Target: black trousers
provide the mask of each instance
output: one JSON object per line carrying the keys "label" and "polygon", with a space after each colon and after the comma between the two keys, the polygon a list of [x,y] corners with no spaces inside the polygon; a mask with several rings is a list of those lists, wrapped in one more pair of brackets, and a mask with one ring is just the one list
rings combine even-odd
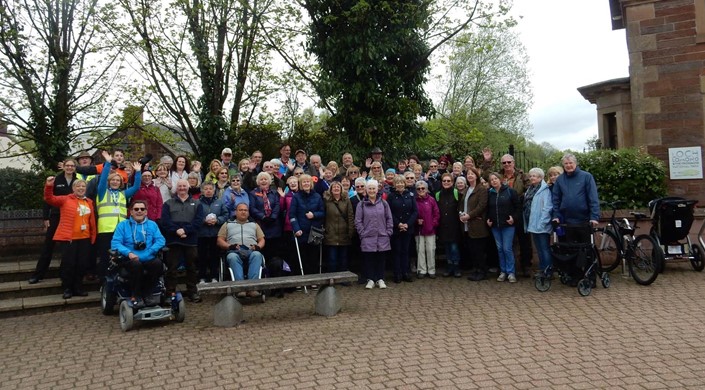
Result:
{"label": "black trousers", "polygon": [[198,260],[199,278],[204,279],[208,282],[212,279],[218,279],[220,266],[220,250],[217,246],[217,237],[198,237]]}
{"label": "black trousers", "polygon": [[188,246],[176,244],[168,245],[169,250],[166,257],[167,268],[165,282],[167,293],[172,293],[176,292],[177,282],[177,271],[181,257],[185,258],[186,270],[186,285],[189,293],[195,293],[197,289],[196,285],[198,281],[198,271],[196,265],[198,255],[196,246]]}
{"label": "black trousers", "polygon": [[469,267],[478,271],[487,272],[487,247],[488,237],[478,238],[465,237],[465,243],[469,253],[468,262]]}
{"label": "black trousers", "polygon": [[53,238],[59,223],[59,215],[49,218],[49,226],[46,231],[45,238],[39,258],[33,276],[38,279],[43,279],[50,265],[55,245]]}
{"label": "black trousers", "polygon": [[85,270],[88,257],[90,255],[91,243],[91,239],[82,239],[65,242],[67,241],[62,241],[62,256],[60,268],[60,273],[63,290],[70,290],[75,293],[83,290],[82,280],[85,274]]}
{"label": "black trousers", "polygon": [[145,291],[145,287],[151,290],[156,284],[159,278],[163,273],[163,264],[161,260],[155,258],[155,259],[145,262],[128,260],[130,259],[124,257],[124,261],[120,264],[129,272],[129,282],[133,297],[145,295],[150,291]]}
{"label": "black trousers", "polygon": [[96,246],[96,251],[99,258],[98,273],[97,273],[101,281],[105,277],[110,258],[109,251],[111,248],[111,243],[113,236],[113,231],[108,233],[100,233],[97,235]]}

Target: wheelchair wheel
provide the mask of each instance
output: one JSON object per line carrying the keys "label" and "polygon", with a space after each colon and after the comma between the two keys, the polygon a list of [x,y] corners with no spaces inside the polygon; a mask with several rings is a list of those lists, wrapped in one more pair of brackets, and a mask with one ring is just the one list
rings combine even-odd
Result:
{"label": "wheelchair wheel", "polygon": [[577,286],[579,294],[582,296],[586,296],[590,295],[592,288],[592,284],[590,280],[586,278],[582,278],[578,283],[578,286]]}
{"label": "wheelchair wheel", "polygon": [[662,260],[660,249],[653,237],[644,234],[637,237],[632,244],[630,259],[628,259],[629,269],[635,281],[641,285],[649,285],[654,282],[658,275]]}
{"label": "wheelchair wheel", "polygon": [[110,315],[114,313],[114,307],[117,302],[117,295],[113,292],[108,290],[107,285],[103,284],[100,289],[101,293],[101,307],[103,315]]}
{"label": "wheelchair wheel", "polygon": [[178,312],[176,313],[175,320],[180,323],[184,321],[186,316],[186,305],[184,300],[183,299],[179,302],[178,307]]}
{"label": "wheelchair wheel", "polygon": [[598,237],[599,242],[596,243],[596,246],[600,263],[600,270],[603,272],[610,272],[617,268],[621,264],[622,260],[621,252],[619,250],[617,246],[617,239],[614,233],[610,230],[605,231],[600,233]]}
{"label": "wheelchair wheel", "polygon": [[119,311],[120,323],[121,329],[125,332],[129,331],[133,327],[134,323],[134,319],[133,314],[134,316],[133,308],[129,304],[127,300],[121,302]]}
{"label": "wheelchair wheel", "polygon": [[611,282],[610,277],[608,273],[603,273],[601,277],[601,283],[604,289],[605,288],[609,288],[611,284]]}
{"label": "wheelchair wheel", "polygon": [[702,272],[705,267],[705,263],[702,257],[703,256],[701,248],[698,244],[693,244],[691,249],[692,255],[691,253],[692,258],[690,259],[692,267],[695,271]]}
{"label": "wheelchair wheel", "polygon": [[559,277],[561,284],[565,285],[569,283],[570,281],[570,279],[567,274],[561,273]]}
{"label": "wheelchair wheel", "polygon": [[543,276],[539,276],[535,278],[535,287],[538,291],[543,292],[544,292],[548,291],[551,287],[551,279]]}

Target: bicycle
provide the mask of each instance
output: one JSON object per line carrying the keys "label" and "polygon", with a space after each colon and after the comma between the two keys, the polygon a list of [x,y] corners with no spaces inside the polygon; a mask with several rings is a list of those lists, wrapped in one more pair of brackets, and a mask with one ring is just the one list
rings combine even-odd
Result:
{"label": "bicycle", "polygon": [[595,229],[598,236],[598,243],[597,247],[601,262],[601,271],[610,272],[617,268],[621,263],[624,268],[625,264],[633,278],[639,285],[649,285],[655,281],[661,268],[663,260],[659,245],[653,237],[647,234],[642,234],[635,237],[635,232],[638,226],[638,221],[648,218],[646,214],[638,212],[629,212],[635,219],[633,227],[626,217],[619,221],[616,217],[616,211],[619,205],[623,204],[622,200],[612,202],[600,202],[602,206],[608,206],[613,209],[610,221],[606,227]]}

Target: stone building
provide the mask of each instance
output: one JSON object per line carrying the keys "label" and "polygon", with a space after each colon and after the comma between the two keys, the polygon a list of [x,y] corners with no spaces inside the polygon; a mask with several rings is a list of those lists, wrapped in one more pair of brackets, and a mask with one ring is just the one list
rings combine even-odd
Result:
{"label": "stone building", "polygon": [[641,147],[664,162],[669,170],[669,195],[697,199],[705,206],[705,181],[701,179],[677,179],[677,167],[671,166],[669,151],[675,156],[676,148],[700,148],[700,154],[692,156],[688,161],[691,167],[698,167],[702,173],[702,150],[705,144],[705,21],[705,0],[609,0],[613,29],[625,29],[629,58],[629,77],[610,80],[582,87],[577,90],[597,108],[599,139],[606,148]]}

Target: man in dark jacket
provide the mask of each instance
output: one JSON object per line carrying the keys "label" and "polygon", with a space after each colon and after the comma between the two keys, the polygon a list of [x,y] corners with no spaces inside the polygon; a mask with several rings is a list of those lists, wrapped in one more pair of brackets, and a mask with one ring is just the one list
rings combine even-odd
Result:
{"label": "man in dark jacket", "polygon": [[167,292],[174,294],[176,290],[177,278],[177,270],[180,258],[184,257],[186,264],[186,283],[188,291],[187,297],[193,302],[200,302],[201,298],[197,292],[198,272],[196,265],[197,257],[198,231],[205,218],[202,205],[188,195],[189,185],[188,181],[182,179],[177,181],[176,195],[163,204],[161,226],[169,251],[166,257],[167,269],[165,281]]}
{"label": "man in dark jacket", "polygon": [[[562,159],[564,173],[559,176],[552,189],[553,213],[554,221],[571,225],[580,225],[589,223],[594,227],[598,224],[600,213],[599,202],[596,184],[593,176],[589,173],[580,169],[576,157],[572,154],[565,154]],[[567,229],[565,239],[566,241],[589,242],[589,232],[585,229],[578,231]]]}

